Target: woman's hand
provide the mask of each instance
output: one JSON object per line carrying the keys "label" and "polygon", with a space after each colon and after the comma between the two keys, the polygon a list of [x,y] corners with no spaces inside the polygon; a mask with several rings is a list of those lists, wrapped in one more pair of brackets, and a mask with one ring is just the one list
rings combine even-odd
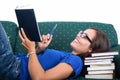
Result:
{"label": "woman's hand", "polygon": [[47,47],[48,47],[48,46],[50,43],[52,39],[52,36],[49,34],[45,35],[42,35],[42,41],[40,42],[38,42],[37,54],[38,53],[42,51]]}
{"label": "woman's hand", "polygon": [[30,41],[27,37],[22,27],[21,29],[21,33],[19,30],[19,34],[21,41],[22,39],[22,44],[28,51],[29,52],[36,52],[35,49],[35,42],[34,41]]}

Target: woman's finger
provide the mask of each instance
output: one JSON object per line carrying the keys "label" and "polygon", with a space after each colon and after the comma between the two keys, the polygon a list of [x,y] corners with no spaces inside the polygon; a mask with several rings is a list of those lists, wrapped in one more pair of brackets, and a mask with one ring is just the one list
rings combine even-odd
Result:
{"label": "woman's finger", "polygon": [[19,36],[22,41],[24,41],[24,39],[19,29]]}
{"label": "woman's finger", "polygon": [[28,39],[22,27],[21,29],[22,35],[24,39]]}

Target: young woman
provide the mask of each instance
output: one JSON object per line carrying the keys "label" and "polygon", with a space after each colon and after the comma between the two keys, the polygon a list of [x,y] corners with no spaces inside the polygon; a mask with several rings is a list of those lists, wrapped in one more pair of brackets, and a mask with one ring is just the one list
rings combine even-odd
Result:
{"label": "young woman", "polygon": [[56,80],[71,79],[77,76],[81,73],[83,65],[83,63],[81,57],[78,56],[81,55],[88,56],[93,52],[99,52],[108,51],[110,47],[109,41],[105,34],[99,30],[94,28],[90,28],[84,31],[80,31],[77,35],[76,37],[70,44],[72,48],[72,52],[71,53],[69,52],[62,51],[51,49],[46,49],[47,47],[50,43],[53,37],[48,34],[49,35],[43,35],[42,37],[42,41],[38,43],[37,53],[35,47],[36,46],[34,41],[30,41],[26,36],[23,29],[21,29],[22,33],[19,32],[19,35],[22,41],[22,45],[28,50],[28,56],[20,54],[18,55],[14,55],[5,32],[0,23],[0,77],[6,77],[6,79],[13,80],[14,80],[17,78],[21,80]]}

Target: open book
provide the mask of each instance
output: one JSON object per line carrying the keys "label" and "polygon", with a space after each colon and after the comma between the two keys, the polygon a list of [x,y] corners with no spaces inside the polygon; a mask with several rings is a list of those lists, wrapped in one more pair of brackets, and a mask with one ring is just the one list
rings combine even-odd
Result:
{"label": "open book", "polygon": [[40,42],[41,40],[41,36],[40,32],[36,19],[34,11],[34,9],[15,9],[15,11],[18,23],[19,27],[19,28],[23,28],[25,32],[25,33],[27,36],[31,41]]}

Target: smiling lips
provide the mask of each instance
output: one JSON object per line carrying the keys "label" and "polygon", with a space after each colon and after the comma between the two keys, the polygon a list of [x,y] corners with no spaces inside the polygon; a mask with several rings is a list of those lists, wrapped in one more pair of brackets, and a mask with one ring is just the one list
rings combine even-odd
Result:
{"label": "smiling lips", "polygon": [[80,44],[79,40],[77,39],[74,40],[75,43],[79,43]]}

